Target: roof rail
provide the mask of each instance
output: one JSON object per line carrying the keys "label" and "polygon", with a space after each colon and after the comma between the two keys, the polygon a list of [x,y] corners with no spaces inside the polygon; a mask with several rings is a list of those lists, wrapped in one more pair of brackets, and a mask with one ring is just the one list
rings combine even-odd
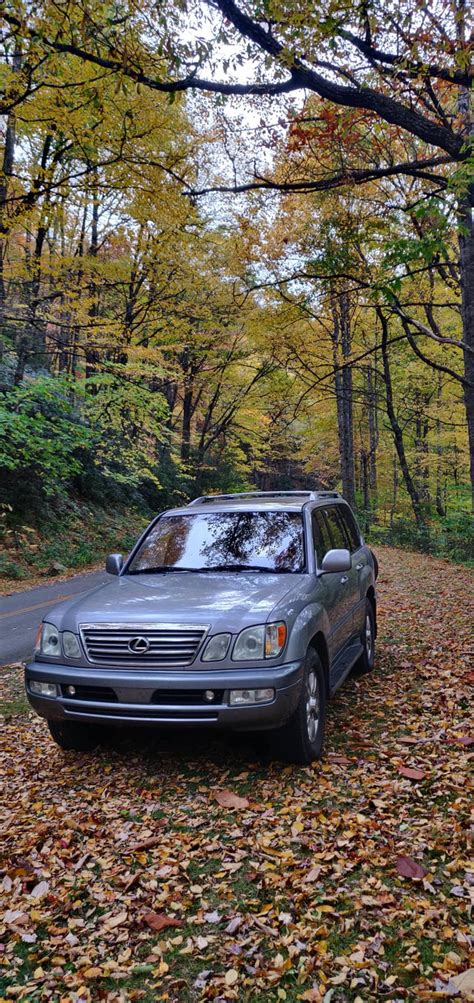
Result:
{"label": "roof rail", "polygon": [[302,490],[274,491],[259,491],[224,494],[205,495],[194,499],[188,503],[188,507],[208,503],[224,501],[231,501],[235,499],[283,498],[304,497],[309,501],[317,500],[320,498],[340,498],[339,492],[333,491],[315,491],[300,489]]}

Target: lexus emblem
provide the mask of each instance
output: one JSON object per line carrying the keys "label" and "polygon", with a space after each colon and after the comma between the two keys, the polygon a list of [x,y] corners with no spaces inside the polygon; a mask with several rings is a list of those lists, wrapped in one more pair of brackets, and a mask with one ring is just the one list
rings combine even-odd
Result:
{"label": "lexus emblem", "polygon": [[132,637],[128,643],[128,648],[130,652],[136,654],[140,655],[144,654],[148,652],[150,648],[150,642],[146,637],[142,636]]}

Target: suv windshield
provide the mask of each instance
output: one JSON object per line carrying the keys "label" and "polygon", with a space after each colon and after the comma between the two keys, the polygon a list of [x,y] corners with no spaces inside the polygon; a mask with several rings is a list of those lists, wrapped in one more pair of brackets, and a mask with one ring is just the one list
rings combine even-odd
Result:
{"label": "suv windshield", "polygon": [[149,532],[130,565],[128,573],[148,573],[163,571],[240,571],[301,572],[304,566],[303,528],[301,513],[296,512],[274,511],[240,511],[163,516]]}

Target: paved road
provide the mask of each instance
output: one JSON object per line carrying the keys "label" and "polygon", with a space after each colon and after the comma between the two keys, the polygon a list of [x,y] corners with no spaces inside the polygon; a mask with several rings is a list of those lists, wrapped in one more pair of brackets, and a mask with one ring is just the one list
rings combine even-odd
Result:
{"label": "paved road", "polygon": [[29,658],[32,654],[37,627],[49,608],[59,601],[88,590],[111,579],[104,570],[76,576],[70,579],[40,586],[4,597],[0,597],[0,666]]}

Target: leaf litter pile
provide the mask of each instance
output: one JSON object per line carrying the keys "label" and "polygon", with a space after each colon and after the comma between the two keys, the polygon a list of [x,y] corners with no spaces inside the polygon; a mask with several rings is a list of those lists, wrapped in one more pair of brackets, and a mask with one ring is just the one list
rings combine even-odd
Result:
{"label": "leaf litter pile", "polygon": [[[418,555],[380,547],[378,664],[371,676],[348,680],[331,705],[324,758],[308,768],[286,767],[265,759],[252,736],[185,735],[125,737],[90,755],[60,752],[49,737],[45,724],[26,710],[4,716],[0,774],[5,791],[5,806],[0,818],[0,1000],[111,1001],[331,1001],[474,999],[471,916],[474,877],[469,865],[468,781],[474,748],[470,711],[474,675],[469,640],[473,619],[472,577],[468,569]],[[19,667],[3,671],[7,691]]]}

